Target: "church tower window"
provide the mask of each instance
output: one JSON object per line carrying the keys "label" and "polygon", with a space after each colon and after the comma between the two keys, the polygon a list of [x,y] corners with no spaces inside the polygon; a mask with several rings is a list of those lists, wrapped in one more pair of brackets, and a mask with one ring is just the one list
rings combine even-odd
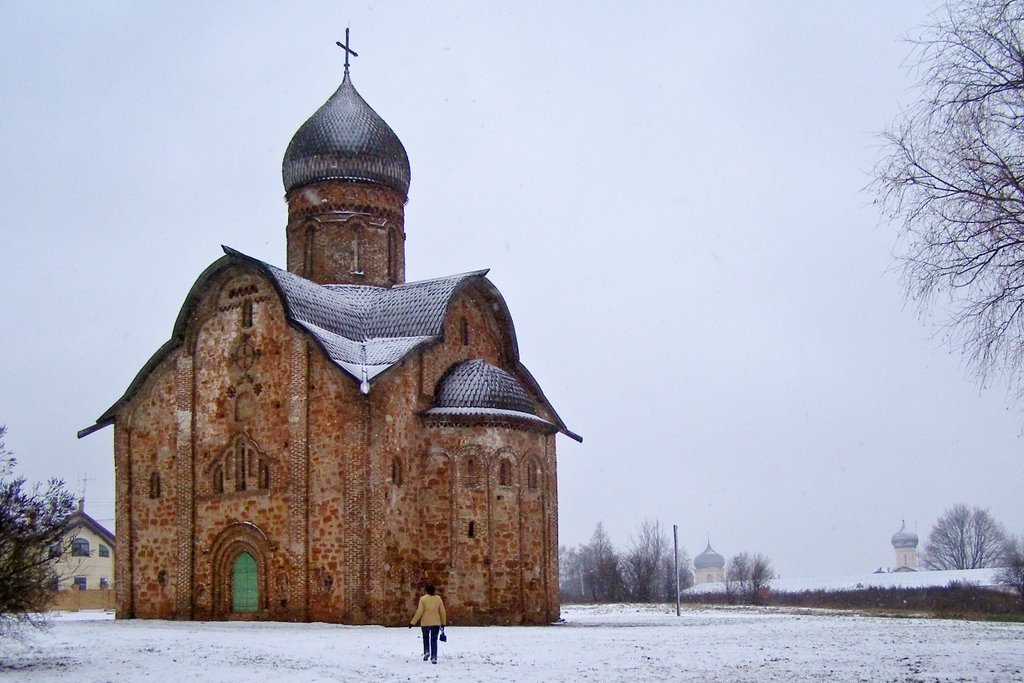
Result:
{"label": "church tower window", "polygon": [[251,299],[247,299],[243,302],[242,309],[242,328],[251,328],[253,323],[253,304]]}
{"label": "church tower window", "polygon": [[402,484],[402,479],[401,464],[397,458],[391,461],[391,473],[390,480],[393,485],[398,486]]}
{"label": "church tower window", "polygon": [[499,468],[499,485],[504,486],[511,486],[512,482],[512,467],[509,460],[503,458],[500,463]]}
{"label": "church tower window", "polygon": [[150,474],[149,483],[149,489],[148,496],[152,499],[160,498],[160,476],[158,472],[154,472]]}
{"label": "church tower window", "polygon": [[219,494],[224,492],[224,475],[222,466],[218,464],[214,467],[213,474],[213,489],[214,493]]}
{"label": "church tower window", "polygon": [[359,275],[363,274],[360,265],[360,246],[361,230],[357,227],[353,235],[352,242],[352,275]]}
{"label": "church tower window", "polygon": [[465,317],[460,318],[460,337],[462,346],[469,346],[469,332],[468,323]]}

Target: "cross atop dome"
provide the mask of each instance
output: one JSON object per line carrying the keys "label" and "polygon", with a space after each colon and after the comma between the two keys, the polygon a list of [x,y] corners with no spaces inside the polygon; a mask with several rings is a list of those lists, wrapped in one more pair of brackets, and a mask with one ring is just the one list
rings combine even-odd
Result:
{"label": "cross atop dome", "polygon": [[350,29],[346,26],[345,33],[345,43],[337,42],[335,43],[345,51],[345,60],[344,64],[345,74],[348,75],[350,66],[349,59],[349,55],[356,57],[360,56],[356,52],[349,47],[350,41]]}

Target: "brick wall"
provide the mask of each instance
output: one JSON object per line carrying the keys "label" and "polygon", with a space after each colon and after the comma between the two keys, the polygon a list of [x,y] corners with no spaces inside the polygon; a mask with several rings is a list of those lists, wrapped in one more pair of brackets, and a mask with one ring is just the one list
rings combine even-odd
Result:
{"label": "brick wall", "polygon": [[454,623],[545,623],[557,619],[557,511],[554,441],[552,430],[488,422],[451,424],[424,420],[419,414],[430,406],[437,381],[452,364],[474,357],[511,369],[512,338],[484,293],[469,287],[451,305],[443,342],[409,358],[376,381],[368,397],[358,392],[358,383],[329,363],[302,333],[289,327],[274,289],[254,268],[232,267],[207,280],[190,305],[185,343],[162,361],[116,419],[118,530],[127,529],[126,545],[118,556],[118,617],[232,619],[230,574],[232,561],[243,551],[253,556],[257,567],[260,606],[250,618],[358,623],[406,624],[426,580],[437,584]]}

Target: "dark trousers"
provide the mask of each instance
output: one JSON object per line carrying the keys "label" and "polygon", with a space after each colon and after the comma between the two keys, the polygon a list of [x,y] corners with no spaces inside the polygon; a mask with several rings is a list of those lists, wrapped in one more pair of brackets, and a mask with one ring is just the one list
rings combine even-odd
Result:
{"label": "dark trousers", "polygon": [[424,654],[430,654],[432,659],[436,659],[438,650],[438,638],[440,630],[440,626],[421,626],[423,642],[423,650]]}

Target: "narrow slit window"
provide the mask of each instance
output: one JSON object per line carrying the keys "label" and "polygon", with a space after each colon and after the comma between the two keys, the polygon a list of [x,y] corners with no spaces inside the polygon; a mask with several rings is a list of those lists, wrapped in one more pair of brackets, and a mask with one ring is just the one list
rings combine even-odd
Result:
{"label": "narrow slit window", "polygon": [[253,304],[251,299],[247,299],[243,302],[242,309],[242,328],[251,328],[253,323]]}
{"label": "narrow slit window", "polygon": [[475,538],[475,521],[469,521],[467,531],[467,538]]}

